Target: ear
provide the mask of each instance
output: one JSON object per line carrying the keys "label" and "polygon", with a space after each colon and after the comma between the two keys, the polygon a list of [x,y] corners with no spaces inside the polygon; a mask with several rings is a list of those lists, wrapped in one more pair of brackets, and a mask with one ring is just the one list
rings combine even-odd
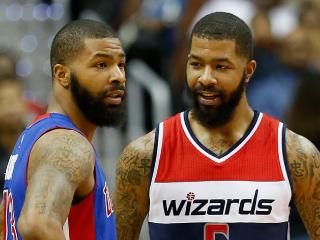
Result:
{"label": "ear", "polygon": [[248,83],[249,82],[251,78],[255,71],[256,67],[256,61],[254,60],[249,60],[251,61],[247,62],[246,67],[246,76],[247,74],[246,83]]}
{"label": "ear", "polygon": [[69,68],[61,64],[56,64],[53,68],[53,80],[55,81],[63,87],[66,88],[68,88],[70,84],[70,72]]}

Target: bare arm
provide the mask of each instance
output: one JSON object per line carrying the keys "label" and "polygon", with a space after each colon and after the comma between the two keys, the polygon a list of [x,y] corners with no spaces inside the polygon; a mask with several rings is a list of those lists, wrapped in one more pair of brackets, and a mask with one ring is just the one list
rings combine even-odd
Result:
{"label": "bare arm", "polygon": [[306,228],[309,236],[311,240],[320,239],[320,156],[319,152],[311,142],[305,138],[287,130],[286,136],[287,140],[287,149],[289,165],[293,182],[293,187],[294,199],[298,210]]}
{"label": "bare arm", "polygon": [[148,210],[149,203],[148,190],[151,163],[152,159],[154,140],[154,131],[138,139],[130,144],[125,148],[118,161],[117,166],[116,179],[115,200],[114,204],[116,217],[118,240],[134,240],[139,239],[140,230]]}
{"label": "bare arm", "polygon": [[82,198],[92,190],[94,185],[94,178],[93,174],[94,164],[94,156],[92,147],[88,141],[81,135],[75,131],[59,129],[47,133],[36,142],[30,154],[28,169],[28,186],[25,201],[18,222],[18,228],[23,239],[64,239],[63,226],[68,216],[73,200],[77,198]]}

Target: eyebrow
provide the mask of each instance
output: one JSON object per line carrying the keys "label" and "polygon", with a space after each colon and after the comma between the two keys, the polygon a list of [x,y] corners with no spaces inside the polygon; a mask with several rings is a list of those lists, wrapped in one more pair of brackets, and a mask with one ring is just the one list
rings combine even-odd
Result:
{"label": "eyebrow", "polygon": [[[225,57],[219,57],[217,58],[212,58],[211,61],[224,62],[232,63],[229,58]],[[202,60],[200,57],[193,54],[189,54],[188,59],[193,58],[197,60]]]}
{"label": "eyebrow", "polygon": [[[93,59],[98,57],[107,58],[114,58],[114,54],[106,53],[99,52],[95,54],[90,58]],[[122,58],[126,58],[126,57],[125,53],[121,52],[120,54],[119,52],[119,57]]]}

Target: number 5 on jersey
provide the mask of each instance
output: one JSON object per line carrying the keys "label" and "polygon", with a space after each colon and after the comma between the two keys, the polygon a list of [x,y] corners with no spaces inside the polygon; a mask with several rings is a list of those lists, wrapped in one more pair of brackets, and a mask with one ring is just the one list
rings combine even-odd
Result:
{"label": "number 5 on jersey", "polygon": [[204,227],[204,240],[229,240],[229,226],[226,224],[206,224]]}

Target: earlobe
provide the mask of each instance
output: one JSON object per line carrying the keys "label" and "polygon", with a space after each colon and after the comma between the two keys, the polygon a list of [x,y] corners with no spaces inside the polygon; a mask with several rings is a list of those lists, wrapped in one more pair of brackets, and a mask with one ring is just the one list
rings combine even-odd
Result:
{"label": "earlobe", "polygon": [[253,75],[255,71],[256,67],[256,61],[254,60],[252,60],[248,62],[246,68],[246,76],[247,74],[246,82],[248,83]]}
{"label": "earlobe", "polygon": [[67,67],[60,64],[56,64],[53,68],[53,76],[54,80],[56,80],[59,84],[65,88],[68,88],[70,83],[70,72],[68,68]]}

